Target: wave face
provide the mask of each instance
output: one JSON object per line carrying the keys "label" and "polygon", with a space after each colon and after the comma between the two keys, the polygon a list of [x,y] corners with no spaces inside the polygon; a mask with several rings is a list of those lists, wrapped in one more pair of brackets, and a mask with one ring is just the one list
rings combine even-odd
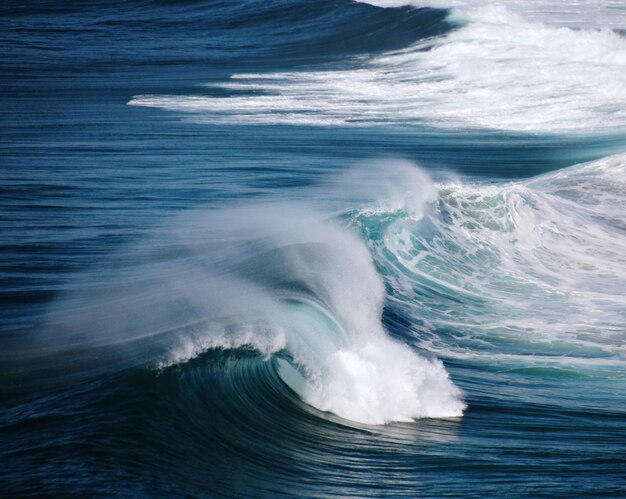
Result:
{"label": "wave face", "polygon": [[626,102],[623,89],[626,85],[626,40],[615,31],[554,26],[527,20],[514,10],[502,6],[474,7],[466,14],[456,11],[449,11],[446,21],[453,30],[447,34],[421,40],[402,49],[356,60],[348,67],[314,70],[232,74],[229,81],[209,84],[209,89],[221,91],[219,95],[142,95],[132,98],[130,104],[164,109],[192,114],[194,120],[240,124],[355,125],[389,124],[533,131],[589,131],[623,130],[626,124]]}

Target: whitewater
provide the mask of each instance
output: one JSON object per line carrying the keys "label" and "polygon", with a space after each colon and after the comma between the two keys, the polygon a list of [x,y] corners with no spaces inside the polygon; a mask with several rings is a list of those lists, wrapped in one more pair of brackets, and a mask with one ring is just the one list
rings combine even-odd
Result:
{"label": "whitewater", "polygon": [[577,17],[588,16],[590,27],[562,27],[563,19],[550,14],[554,6],[529,2],[510,5],[505,3],[485,6],[459,4],[457,9],[450,11],[445,20],[454,29],[444,37],[429,37],[407,48],[353,61],[351,68],[257,74],[251,73],[232,74],[229,81],[210,85],[234,93],[228,97],[181,96],[135,96],[130,105],[150,106],[192,114],[195,121],[250,124],[339,125],[408,124],[455,128],[476,128],[551,132],[574,131],[599,132],[624,129],[626,122],[626,40],[605,23],[618,4],[582,4],[576,11]]}

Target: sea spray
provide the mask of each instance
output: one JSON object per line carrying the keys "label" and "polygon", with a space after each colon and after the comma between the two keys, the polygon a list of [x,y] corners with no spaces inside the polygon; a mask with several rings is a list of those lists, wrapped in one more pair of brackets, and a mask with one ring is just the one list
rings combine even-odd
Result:
{"label": "sea spray", "polygon": [[[329,215],[300,203],[268,200],[217,210],[193,210],[179,215],[166,224],[153,229],[151,234],[78,278],[73,289],[53,305],[47,324],[30,353],[40,360],[46,352],[56,354],[48,359],[64,367],[67,356],[72,356],[86,373],[114,372],[136,366],[166,366],[186,361],[209,349],[255,348],[268,359],[279,356],[281,377],[310,405],[356,422],[376,424],[426,417],[460,417],[464,407],[460,392],[450,380],[440,360],[422,358],[415,350],[389,337],[381,322],[386,291],[367,247],[357,234]],[[335,207],[369,204],[372,209],[401,210],[418,218],[426,202],[434,200],[436,192],[426,174],[405,162],[368,163],[319,188]]]}

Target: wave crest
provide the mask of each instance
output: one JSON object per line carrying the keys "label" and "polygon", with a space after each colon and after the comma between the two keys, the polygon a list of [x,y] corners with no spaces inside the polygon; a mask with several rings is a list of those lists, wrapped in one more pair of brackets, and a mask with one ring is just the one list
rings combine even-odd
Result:
{"label": "wave crest", "polygon": [[128,104],[151,107],[192,114],[195,121],[244,124],[339,125],[424,125],[447,128],[470,128],[554,132],[623,130],[626,125],[626,98],[623,90],[626,86],[626,40],[614,31],[557,27],[527,20],[513,10],[498,6],[472,8],[466,19],[453,11],[448,14],[447,23],[453,30],[445,35],[419,41],[407,48],[375,55],[366,60],[346,60],[341,69],[301,70],[285,72],[233,74],[229,80],[206,87],[222,92],[214,96],[137,95]]}
{"label": "wave crest", "polygon": [[564,169],[529,180],[495,185],[448,182],[439,185],[439,194],[418,222],[402,216],[380,218],[361,211],[354,221],[367,233],[380,235],[369,242],[383,273],[387,275],[396,307],[410,319],[416,344],[447,358],[497,361],[525,365],[570,365],[600,367],[623,366],[626,311],[625,306],[626,272],[624,209],[623,193],[626,188],[626,156],[619,155]]}
{"label": "wave crest", "polygon": [[[426,417],[461,417],[464,408],[460,390],[453,385],[440,361],[420,357],[415,350],[391,338],[381,324],[386,291],[366,245],[357,235],[329,217],[297,203],[266,202],[218,210],[188,212],[153,232],[152,236],[82,276],[72,287],[81,291],[70,293],[55,304],[45,331],[31,347],[30,356],[40,358],[54,351],[46,362],[57,362],[60,371],[67,371],[67,358],[83,359],[78,365],[100,372],[114,372],[134,366],[155,365],[162,367],[187,361],[210,349],[254,348],[270,359],[280,359],[280,375],[306,403],[358,423],[377,424]],[[424,174],[417,174],[405,164],[397,165],[398,173],[391,176],[392,167],[373,175],[371,167],[363,175],[349,174],[335,185],[335,195],[351,186],[364,203],[380,197],[373,190],[389,174],[392,178],[380,200],[394,197],[393,185],[399,183],[398,195],[410,200],[421,189],[433,189]],[[430,196],[425,193],[409,204],[415,214]],[[409,192],[403,178],[418,180]]]}

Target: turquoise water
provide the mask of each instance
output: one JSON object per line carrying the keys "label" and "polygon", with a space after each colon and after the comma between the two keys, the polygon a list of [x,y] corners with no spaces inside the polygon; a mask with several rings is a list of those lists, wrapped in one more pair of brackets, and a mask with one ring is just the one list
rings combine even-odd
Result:
{"label": "turquoise water", "polygon": [[0,255],[0,494],[5,495],[84,495],[221,497],[624,496],[626,443],[626,223],[626,80],[626,12],[620,2],[528,3],[511,1],[495,7],[460,1],[400,6],[400,2],[219,1],[55,2],[7,2],[0,7]]}

